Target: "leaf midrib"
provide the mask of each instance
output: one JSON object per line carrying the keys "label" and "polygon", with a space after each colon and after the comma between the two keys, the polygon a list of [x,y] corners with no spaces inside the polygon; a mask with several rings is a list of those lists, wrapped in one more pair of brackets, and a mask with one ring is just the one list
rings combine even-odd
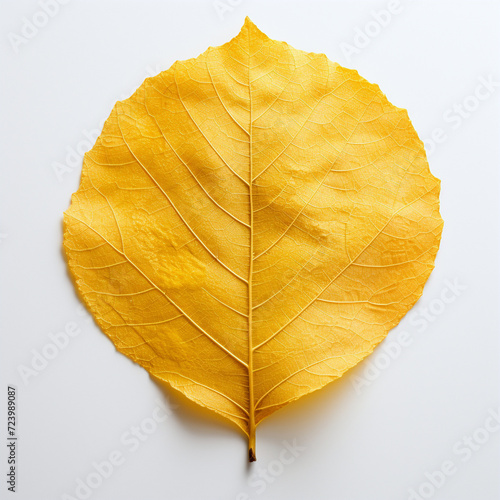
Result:
{"label": "leaf midrib", "polygon": [[249,186],[250,234],[249,265],[248,284],[248,362],[249,404],[249,412],[248,410],[249,422],[248,431],[249,441],[248,445],[249,451],[249,461],[255,461],[255,406],[254,401],[253,358],[254,346],[253,348],[252,321],[253,312],[252,295],[252,287],[254,256],[254,240],[253,236],[254,223],[253,200],[253,166],[252,143],[253,133],[252,110],[252,95],[250,73],[250,60],[251,56],[250,43],[250,31],[247,27],[248,41],[248,80],[249,102]]}

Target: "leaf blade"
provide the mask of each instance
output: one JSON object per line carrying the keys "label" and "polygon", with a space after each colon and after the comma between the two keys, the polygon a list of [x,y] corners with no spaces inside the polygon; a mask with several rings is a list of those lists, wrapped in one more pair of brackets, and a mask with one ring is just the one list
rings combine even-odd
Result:
{"label": "leaf blade", "polygon": [[416,302],[432,269],[441,236],[442,220],[439,214],[439,181],[430,174],[422,145],[405,111],[390,104],[380,89],[357,74],[329,61],[324,55],[302,52],[268,38],[247,20],[239,35],[221,47],[211,48],[195,59],[176,63],[171,69],[145,81],[132,97],[116,105],[92,151],[85,155],[81,185],[65,215],[64,247],[75,286],[99,325],[124,354],[196,402],[225,416],[250,436],[250,457],[255,456],[254,428],[265,418],[290,402],[331,382],[368,355]]}

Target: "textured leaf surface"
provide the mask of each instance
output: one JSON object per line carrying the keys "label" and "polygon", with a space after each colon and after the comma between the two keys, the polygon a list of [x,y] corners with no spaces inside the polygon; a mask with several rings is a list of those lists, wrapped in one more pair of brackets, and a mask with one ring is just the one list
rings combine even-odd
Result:
{"label": "textured leaf surface", "polygon": [[81,185],[65,215],[64,249],[78,290],[103,331],[111,338],[118,350],[195,401],[227,417],[248,434],[253,451],[255,425],[282,406],[333,381],[368,355],[416,302],[433,267],[443,225],[439,212],[439,181],[430,173],[422,145],[405,111],[390,104],[382,92],[353,71],[331,62],[323,55],[299,51],[282,42],[271,40],[247,20],[239,35],[221,47],[211,48],[195,59],[175,63],[172,68],[146,80],[131,98],[116,104],[92,150],[85,155]]}

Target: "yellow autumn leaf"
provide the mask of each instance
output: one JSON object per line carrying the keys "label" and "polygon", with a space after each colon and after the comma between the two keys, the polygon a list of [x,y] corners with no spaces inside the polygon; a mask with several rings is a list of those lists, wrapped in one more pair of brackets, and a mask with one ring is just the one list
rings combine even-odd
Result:
{"label": "yellow autumn leaf", "polygon": [[249,436],[249,460],[255,460],[255,428],[267,415],[336,379],[367,356],[416,302],[433,267],[442,229],[438,198],[440,183],[429,171],[424,149],[405,111],[391,104],[377,86],[319,54],[302,52],[265,36],[248,18],[239,34],[226,45],[209,49],[197,58],[175,63],[170,69],[146,80],[130,98],[116,104],[92,150],[85,155],[81,183],[65,216],[64,247],[75,286],[101,328],[121,352],[194,401],[230,419]]}

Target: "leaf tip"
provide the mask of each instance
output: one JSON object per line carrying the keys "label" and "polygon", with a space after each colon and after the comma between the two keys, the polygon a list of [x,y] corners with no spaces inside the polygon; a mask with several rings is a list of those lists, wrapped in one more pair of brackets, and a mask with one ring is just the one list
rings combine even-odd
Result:
{"label": "leaf tip", "polygon": [[244,23],[241,29],[241,33],[247,33],[251,35],[263,36],[267,36],[256,26],[256,24],[247,16],[246,15]]}

